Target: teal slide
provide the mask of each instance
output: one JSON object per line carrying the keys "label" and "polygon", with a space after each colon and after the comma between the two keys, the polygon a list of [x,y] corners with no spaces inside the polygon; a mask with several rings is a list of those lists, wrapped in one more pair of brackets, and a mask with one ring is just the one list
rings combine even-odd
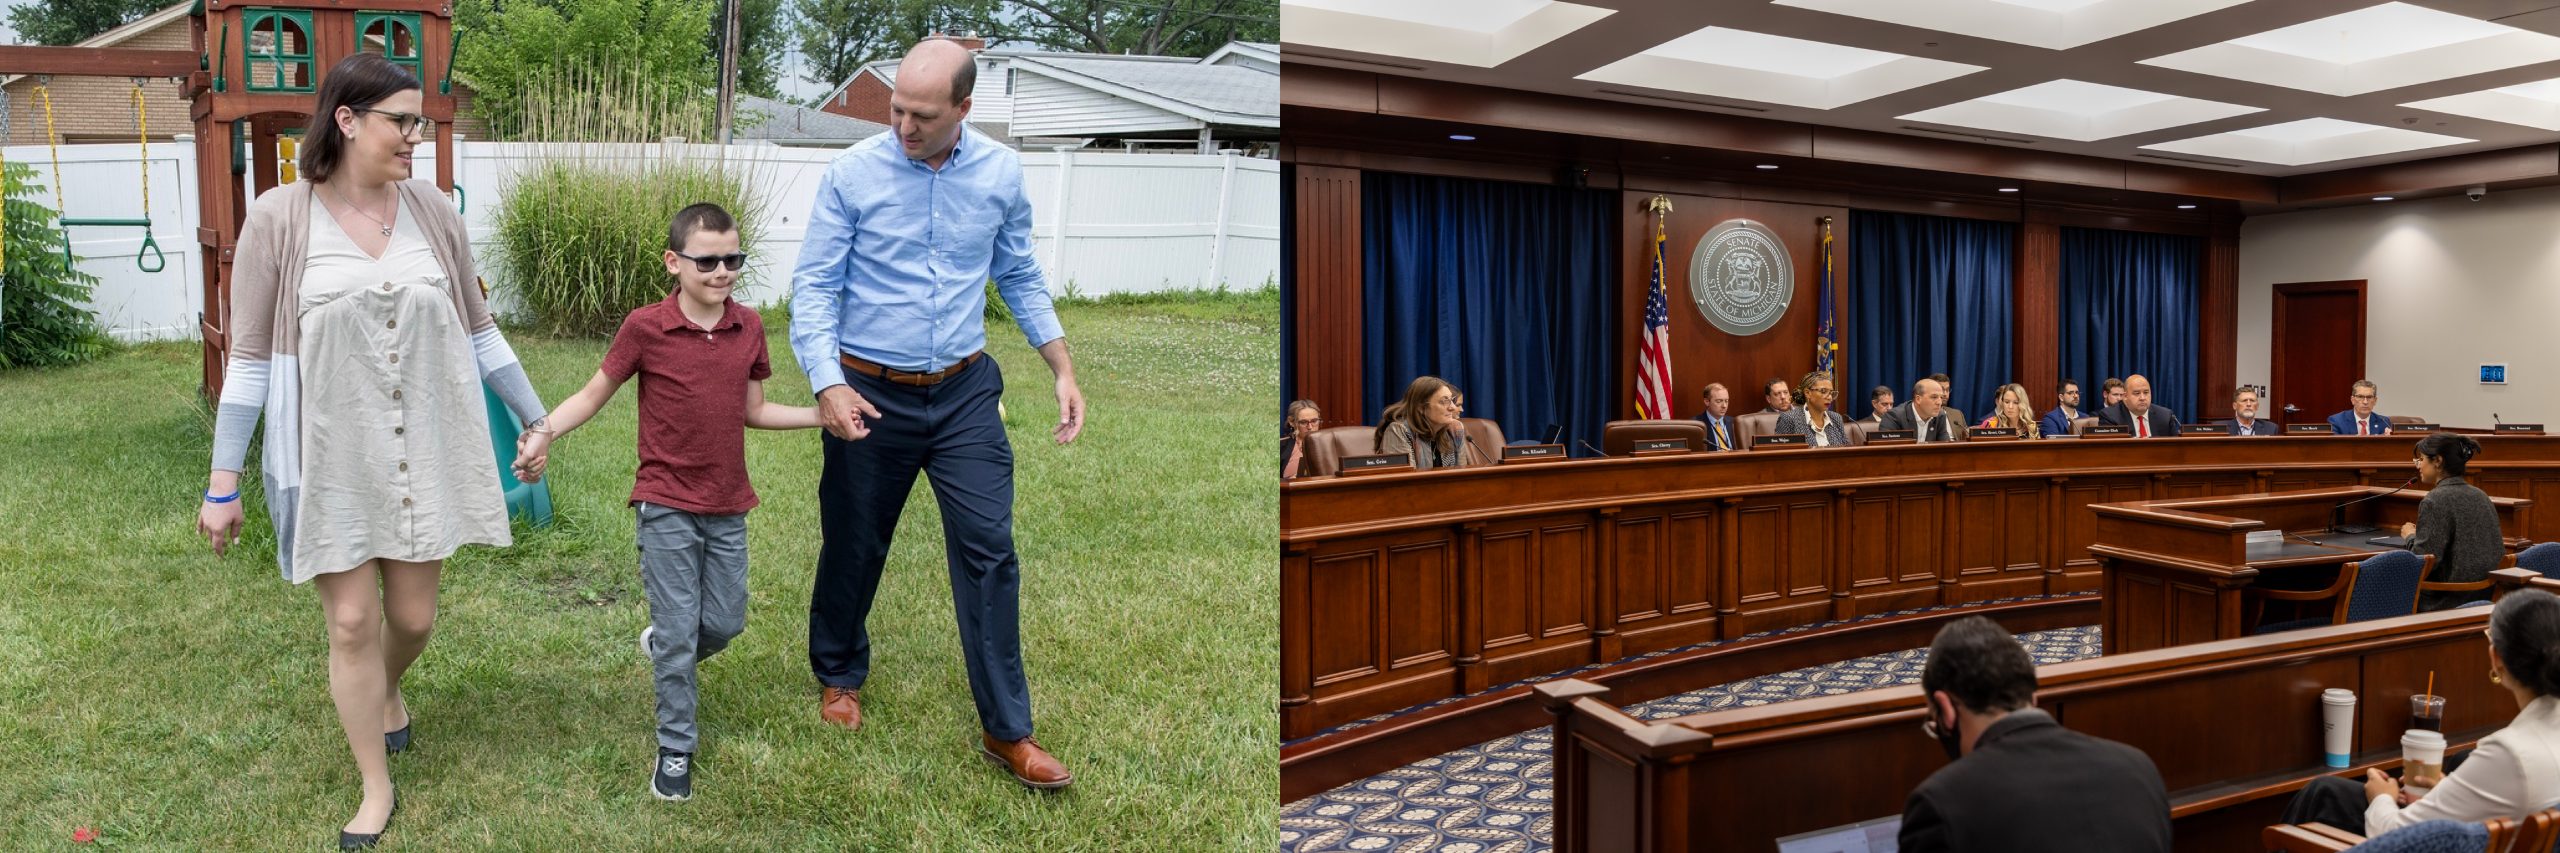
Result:
{"label": "teal slide", "polygon": [[549,526],[552,520],[552,506],[547,475],[544,482],[528,484],[516,479],[512,466],[516,456],[516,442],[522,430],[522,424],[500,399],[494,390],[484,383],[484,394],[495,458],[510,517],[537,528]]}

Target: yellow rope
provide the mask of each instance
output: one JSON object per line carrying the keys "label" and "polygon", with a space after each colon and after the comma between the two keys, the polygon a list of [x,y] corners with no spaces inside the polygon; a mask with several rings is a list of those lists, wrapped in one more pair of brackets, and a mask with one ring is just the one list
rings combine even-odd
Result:
{"label": "yellow rope", "polygon": [[45,115],[47,140],[52,161],[53,191],[57,198],[56,212],[58,216],[67,215],[67,208],[64,203],[59,165],[58,144],[56,140],[53,110],[49,94],[48,78],[40,78],[36,91],[42,101]]}
{"label": "yellow rope", "polygon": [[146,100],[141,78],[135,78],[132,92],[136,113],[137,135],[140,149],[141,171],[141,191],[143,204],[142,217],[147,220],[151,213],[148,175],[149,167]]}

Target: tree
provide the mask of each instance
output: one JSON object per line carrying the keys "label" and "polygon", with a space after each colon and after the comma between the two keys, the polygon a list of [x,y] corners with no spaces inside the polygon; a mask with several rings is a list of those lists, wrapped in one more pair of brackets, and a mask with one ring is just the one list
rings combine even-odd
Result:
{"label": "tree", "polygon": [[1062,50],[1095,53],[1188,56],[1205,56],[1227,42],[1236,40],[1278,42],[1278,0],[1016,0],[1003,4],[979,4],[959,21],[966,28],[984,33],[990,42],[1026,42]]}
{"label": "tree", "polygon": [[97,279],[73,266],[64,253],[65,236],[55,221],[56,212],[41,203],[49,197],[37,171],[28,164],[10,161],[0,173],[0,205],[5,205],[5,271],[5,287],[0,287],[0,370],[73,364],[92,359],[112,348],[112,341],[88,307]]}
{"label": "tree", "polygon": [[926,0],[794,0],[796,17],[793,31],[811,76],[832,86],[844,83],[868,62],[901,55],[908,46],[943,29],[946,23],[975,13],[981,8],[992,5],[988,0],[961,0],[957,2],[930,2]]}
{"label": "tree", "polygon": [[169,5],[161,0],[40,0],[8,9],[10,25],[22,42],[56,46],[71,45],[113,28],[139,19]]}
{"label": "tree", "polygon": [[691,98],[708,102],[716,86],[717,66],[707,46],[714,0],[517,0],[495,7],[492,0],[465,0],[456,11],[456,25],[464,30],[454,74],[476,90],[475,107],[488,121],[497,139],[517,139],[524,128],[524,96],[536,83],[583,70],[612,69],[620,87],[645,86],[655,91],[597,92],[598,96]]}
{"label": "tree", "polygon": [[[779,80],[784,56],[794,35],[786,20],[783,0],[739,0],[741,29],[737,81],[741,92],[767,98],[780,98]],[[716,64],[724,35],[725,0],[716,0],[710,5],[713,18],[706,45]]]}

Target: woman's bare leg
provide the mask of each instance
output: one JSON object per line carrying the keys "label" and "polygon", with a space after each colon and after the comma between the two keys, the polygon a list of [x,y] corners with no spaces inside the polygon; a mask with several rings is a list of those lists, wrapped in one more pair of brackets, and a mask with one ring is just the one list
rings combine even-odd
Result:
{"label": "woman's bare leg", "polygon": [[383,649],[382,658],[385,677],[385,688],[381,730],[386,733],[408,726],[410,719],[400,687],[403,675],[421,654],[430,637],[438,605],[441,561],[411,562],[379,560],[382,570]]}
{"label": "woman's bare leg", "polygon": [[362,780],[363,800],[356,814],[344,827],[346,832],[378,833],[389,819],[393,790],[380,723],[386,684],[377,563],[369,561],[351,571],[320,575],[314,580],[324,612],[330,648],[329,664],[330,690],[340,722]]}

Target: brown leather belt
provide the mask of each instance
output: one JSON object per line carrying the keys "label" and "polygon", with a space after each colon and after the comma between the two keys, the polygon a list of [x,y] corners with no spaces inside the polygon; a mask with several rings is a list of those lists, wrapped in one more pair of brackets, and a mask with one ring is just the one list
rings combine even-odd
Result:
{"label": "brown leather belt", "polygon": [[866,376],[882,379],[893,383],[914,386],[932,386],[951,378],[981,359],[983,351],[970,354],[949,367],[938,371],[923,373],[908,372],[881,366],[840,352],[840,362],[844,368]]}

